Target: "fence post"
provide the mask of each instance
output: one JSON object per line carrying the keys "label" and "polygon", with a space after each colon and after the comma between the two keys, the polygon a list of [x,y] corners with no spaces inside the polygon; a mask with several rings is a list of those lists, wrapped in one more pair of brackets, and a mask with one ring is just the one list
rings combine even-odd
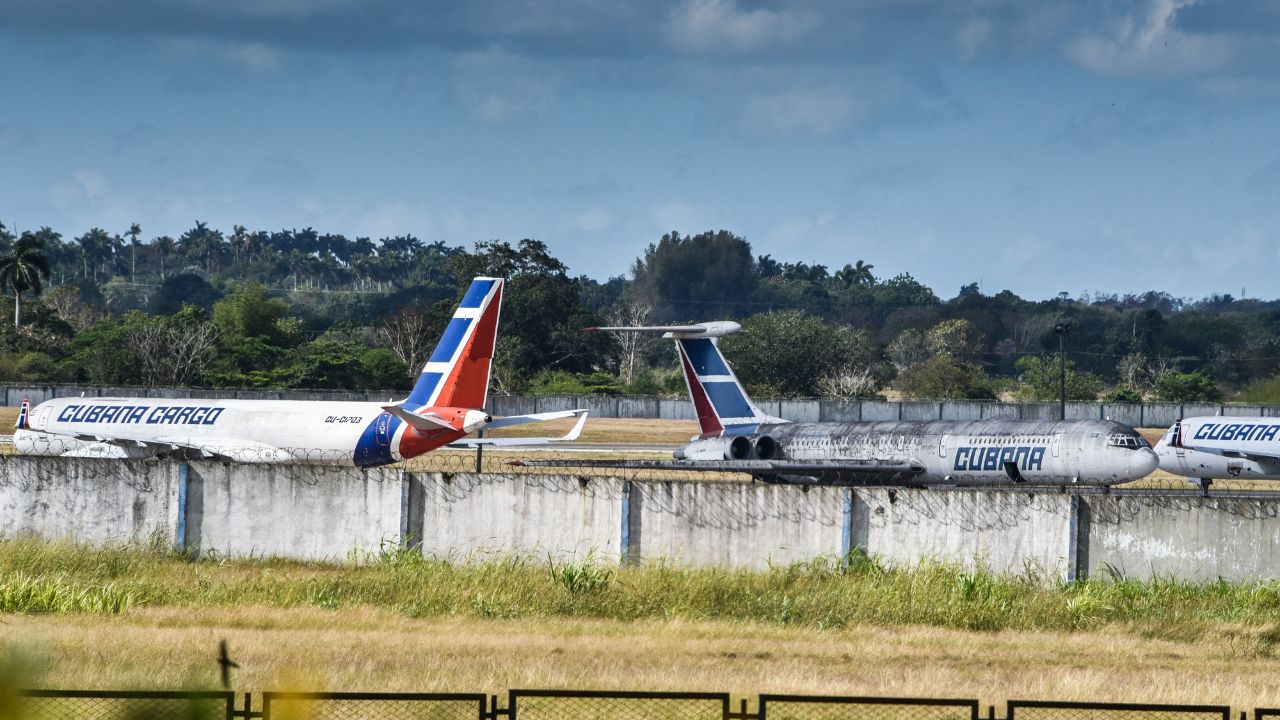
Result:
{"label": "fence post", "polygon": [[1086,499],[1078,494],[1070,495],[1067,581],[1082,580],[1088,578],[1090,527],[1091,509]]}
{"label": "fence post", "polygon": [[177,487],[177,510],[176,525],[174,537],[174,549],[180,553],[186,553],[187,529],[188,481],[189,465],[185,462],[179,463]]}
{"label": "fence post", "polygon": [[849,565],[853,539],[853,488],[847,486],[843,491],[843,513],[842,536],[841,563],[844,568]]}
{"label": "fence post", "polygon": [[625,566],[631,562],[631,539],[630,526],[632,481],[624,480],[622,486],[620,514],[620,564]]}

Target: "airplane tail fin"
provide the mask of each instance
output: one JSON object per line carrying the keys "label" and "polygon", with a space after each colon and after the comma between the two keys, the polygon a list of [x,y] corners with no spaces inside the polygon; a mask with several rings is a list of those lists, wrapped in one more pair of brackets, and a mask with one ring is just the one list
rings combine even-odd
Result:
{"label": "airplane tail fin", "polygon": [[403,404],[409,411],[431,406],[482,409],[486,402],[500,310],[503,282],[501,278],[476,277],[472,282],[428,360],[410,395]]}
{"label": "airplane tail fin", "polygon": [[611,327],[586,328],[589,331],[646,332],[662,332],[664,338],[675,340],[691,400],[697,415],[702,437],[748,434],[754,433],[758,425],[789,422],[783,419],[767,415],[750,398],[718,348],[718,339],[741,329],[737,322],[723,321],[680,326]]}
{"label": "airplane tail fin", "polygon": [[15,429],[29,429],[29,420],[30,404],[29,399],[24,398],[21,404],[20,413],[15,424]]}

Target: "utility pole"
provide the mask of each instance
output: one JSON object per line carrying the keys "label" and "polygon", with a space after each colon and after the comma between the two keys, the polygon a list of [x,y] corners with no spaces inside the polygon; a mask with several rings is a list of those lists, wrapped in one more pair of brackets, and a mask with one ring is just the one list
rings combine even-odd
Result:
{"label": "utility pole", "polygon": [[1065,321],[1060,321],[1055,325],[1054,332],[1057,334],[1059,342],[1059,366],[1060,364],[1059,390],[1060,420],[1065,420],[1066,392],[1065,344],[1065,337],[1069,330],[1069,323]]}

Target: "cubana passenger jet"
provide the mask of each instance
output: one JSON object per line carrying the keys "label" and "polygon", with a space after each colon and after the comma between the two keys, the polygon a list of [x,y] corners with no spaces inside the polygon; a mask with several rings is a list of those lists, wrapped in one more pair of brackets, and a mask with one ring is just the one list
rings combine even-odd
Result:
{"label": "cubana passenger jet", "polygon": [[[588,413],[585,409],[496,418],[484,412],[498,325],[503,279],[480,277],[474,279],[407,398],[394,404],[358,402],[112,398],[59,398],[31,407],[24,400],[13,441],[18,451],[25,454],[80,457],[135,458],[162,456],[221,459],[247,463],[287,463],[376,466],[411,458],[443,446],[528,445],[578,438]],[[577,416],[574,428],[562,438],[483,439],[464,437],[475,431]]]}
{"label": "cubana passenger jet", "polygon": [[682,326],[588,328],[593,331],[661,332],[675,343],[702,433],[675,451],[673,461],[526,461],[527,465],[600,466],[743,472],[769,482],[912,486],[942,485],[976,486],[1024,483],[1031,485],[1114,484],[1141,478],[1154,470],[1158,461],[1146,440],[1131,428],[1112,421],[1023,421],[1001,420],[910,422],[795,423],[765,414],[748,396],[718,348],[718,339],[741,329],[737,322],[715,322]]}
{"label": "cubana passenger jet", "polygon": [[1155,449],[1162,470],[1188,478],[1206,491],[1214,479],[1280,479],[1280,418],[1207,416],[1182,419],[1170,427]]}

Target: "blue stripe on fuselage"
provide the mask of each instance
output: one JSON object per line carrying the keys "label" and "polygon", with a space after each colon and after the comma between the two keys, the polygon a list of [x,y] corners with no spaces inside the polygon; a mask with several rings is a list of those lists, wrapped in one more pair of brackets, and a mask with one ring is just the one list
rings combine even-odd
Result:
{"label": "blue stripe on fuselage", "polygon": [[723,418],[749,418],[755,415],[737,383],[729,381],[721,382],[702,383],[704,388],[718,417]]}
{"label": "blue stripe on fuselage", "polygon": [[696,374],[700,376],[709,375],[729,375],[730,372],[719,352],[710,339],[686,339],[679,341],[687,354]]}
{"label": "blue stripe on fuselage", "polygon": [[388,464],[394,461],[391,444],[401,423],[400,419],[387,413],[382,413],[374,418],[365,428],[358,441],[354,454],[354,463],[359,467],[372,467]]}
{"label": "blue stripe on fuselage", "polygon": [[476,280],[471,284],[460,305],[460,308],[479,308],[493,286],[494,280]]}

